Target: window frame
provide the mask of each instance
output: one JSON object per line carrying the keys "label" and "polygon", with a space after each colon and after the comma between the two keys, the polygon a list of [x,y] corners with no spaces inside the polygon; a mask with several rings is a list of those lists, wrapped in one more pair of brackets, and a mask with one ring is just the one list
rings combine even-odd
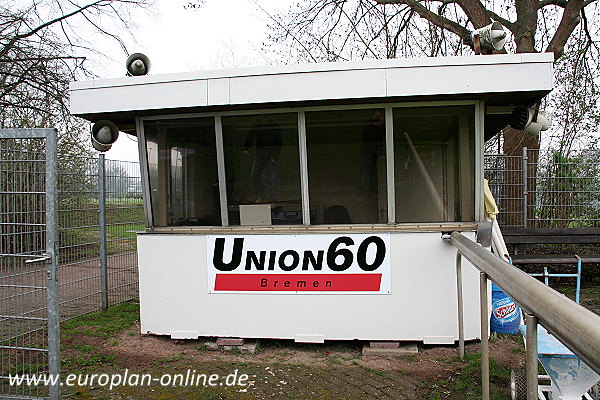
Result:
{"label": "window frame", "polygon": [[[310,206],[306,138],[305,112],[318,111],[335,111],[379,108],[385,110],[386,136],[386,156],[387,196],[388,210],[387,223],[361,224],[352,224],[352,226],[379,227],[401,226],[412,227],[425,225],[439,227],[461,224],[475,223],[483,220],[483,159],[484,143],[483,136],[485,104],[481,100],[465,100],[445,101],[441,100],[424,102],[365,103],[353,105],[329,105],[302,107],[285,107],[279,108],[173,114],[159,114],[150,116],[136,117],[136,129],[138,137],[138,146],[143,187],[143,195],[147,229],[172,231],[174,227],[166,226],[155,226],[153,213],[150,201],[150,187],[146,140],[144,132],[144,122],[155,120],[182,119],[214,117],[220,202],[222,224],[218,226],[200,226],[178,227],[189,230],[210,228],[214,229],[230,227],[227,210],[227,195],[225,181],[225,166],[221,117],[226,116],[254,115],[258,113],[272,114],[289,113],[297,113],[298,137],[303,225],[285,225],[287,229],[327,226],[328,225],[312,225],[310,219]],[[393,108],[404,108],[454,106],[474,106],[475,135],[474,140],[475,168],[474,172],[475,194],[473,201],[475,221],[427,223],[395,223],[396,215],[394,163]],[[235,226],[240,229],[247,229],[251,227]]]}

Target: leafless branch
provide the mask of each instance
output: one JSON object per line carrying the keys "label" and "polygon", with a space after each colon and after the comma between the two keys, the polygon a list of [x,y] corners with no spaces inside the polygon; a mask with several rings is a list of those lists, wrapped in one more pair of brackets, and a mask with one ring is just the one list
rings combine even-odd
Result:
{"label": "leafless branch", "polygon": [[415,0],[374,0],[379,4],[403,4],[408,6],[421,17],[444,29],[451,31],[463,39],[467,38],[470,32],[464,27],[451,20],[433,12],[428,9]]}

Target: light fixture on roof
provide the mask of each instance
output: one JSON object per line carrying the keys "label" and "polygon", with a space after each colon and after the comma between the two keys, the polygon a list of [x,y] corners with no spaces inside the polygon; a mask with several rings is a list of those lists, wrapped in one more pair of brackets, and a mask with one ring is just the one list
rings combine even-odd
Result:
{"label": "light fixture on roof", "polygon": [[498,22],[496,21],[491,24],[471,32],[471,38],[476,54],[480,54],[480,49],[483,48],[489,50],[502,50],[507,40],[507,35],[504,27]]}
{"label": "light fixture on roof", "polygon": [[149,58],[145,55],[141,53],[134,53],[128,57],[126,61],[127,75],[130,76],[139,76],[148,74],[150,69],[151,64]]}

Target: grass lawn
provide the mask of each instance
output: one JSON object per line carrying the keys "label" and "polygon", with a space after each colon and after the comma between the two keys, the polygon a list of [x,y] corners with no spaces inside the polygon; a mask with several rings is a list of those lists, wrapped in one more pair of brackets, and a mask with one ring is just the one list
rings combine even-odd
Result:
{"label": "grass lawn", "polygon": [[[82,203],[64,205],[59,214],[60,238],[60,244],[62,248],[61,258],[67,262],[75,262],[99,257],[99,243],[100,239],[98,205],[94,199],[88,199]],[[145,230],[145,220],[142,199],[116,199],[108,198],[106,216],[107,248],[108,255],[136,250],[135,232]]]}

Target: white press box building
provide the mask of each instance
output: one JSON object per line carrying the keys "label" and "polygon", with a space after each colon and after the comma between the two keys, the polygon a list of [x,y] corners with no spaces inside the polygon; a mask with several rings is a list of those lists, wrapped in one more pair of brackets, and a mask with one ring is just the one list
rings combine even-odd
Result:
{"label": "white press box building", "polygon": [[[435,344],[454,343],[458,338],[455,248],[441,238],[442,232],[463,231],[473,238],[477,222],[483,221],[483,141],[508,124],[513,107],[534,104],[552,89],[552,54],[521,54],[334,63],[141,76],[72,83],[71,90],[71,113],[91,121],[108,120],[138,137],[147,228],[138,234],[139,273],[142,333],[169,335],[174,338],[196,338],[202,336],[293,339],[304,343],[347,339],[413,341]],[[478,272],[464,260],[465,339],[480,338]]]}

